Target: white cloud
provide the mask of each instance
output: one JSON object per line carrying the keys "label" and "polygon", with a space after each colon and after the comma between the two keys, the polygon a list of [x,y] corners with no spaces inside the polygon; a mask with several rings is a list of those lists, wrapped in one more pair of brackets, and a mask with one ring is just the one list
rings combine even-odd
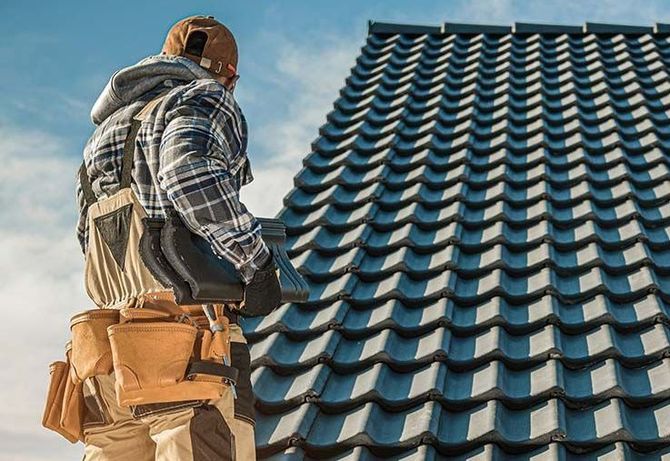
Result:
{"label": "white cloud", "polygon": [[272,155],[259,161],[252,161],[255,181],[244,189],[242,195],[243,201],[254,214],[261,216],[273,216],[282,208],[282,199],[293,186],[293,178],[301,168],[301,161],[311,150],[311,142],[317,138],[319,126],[325,123],[327,114],[332,108],[339,91],[343,86],[362,44],[360,37],[344,38],[321,34],[318,41],[293,42],[280,35],[275,34],[266,36],[266,41],[277,46],[276,59],[266,78],[266,82],[271,91],[275,88],[282,93],[282,107],[279,114],[270,121],[252,127],[251,135],[263,151]]}
{"label": "white cloud", "polygon": [[40,423],[47,383],[49,362],[62,358],[64,343],[67,337],[69,316],[90,306],[83,289],[81,253],[74,232],[74,216],[73,181],[76,164],[74,160],[65,156],[65,147],[61,139],[40,132],[4,127],[0,131],[0,197],[3,213],[0,219],[0,269],[3,279],[0,289],[0,298],[6,317],[0,324],[0,364],[0,380],[3,384],[0,399],[3,417],[0,421],[0,443],[3,447],[0,459],[71,459],[81,456],[81,446],[74,447],[60,437],[41,428]]}
{"label": "white cloud", "polygon": [[276,120],[263,128],[261,140],[267,150],[283,158],[301,159],[309,150],[309,144],[316,136],[318,127],[325,122],[325,116],[332,108],[332,104],[337,95],[338,90],[343,87],[353,65],[360,46],[360,36],[353,40],[330,37],[320,37],[320,41],[296,43],[277,37],[274,41],[279,43],[274,79],[286,92],[288,99],[287,118]]}
{"label": "white cloud", "polygon": [[282,200],[285,196],[293,187],[293,178],[298,170],[286,165],[266,165],[264,168],[254,169],[254,181],[249,185],[243,188],[241,194],[241,200],[255,216],[266,217],[274,217],[282,207]]}
{"label": "white cloud", "polygon": [[666,15],[664,9],[659,7],[662,3],[648,1],[642,2],[623,2],[619,0],[601,0],[597,1],[567,0],[530,1],[518,0],[471,0],[465,8],[449,9],[448,7],[440,6],[435,17],[448,18],[444,21],[456,22],[460,21],[499,25],[510,25],[515,22],[532,22],[536,23],[581,25],[587,22],[607,22],[619,24],[627,24],[650,25],[657,21],[661,22]]}

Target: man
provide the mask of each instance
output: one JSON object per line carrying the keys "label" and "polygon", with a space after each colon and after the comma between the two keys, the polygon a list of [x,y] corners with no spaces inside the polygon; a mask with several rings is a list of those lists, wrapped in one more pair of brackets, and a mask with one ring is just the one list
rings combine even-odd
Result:
{"label": "man", "polygon": [[[232,94],[237,81],[237,46],[230,31],[211,17],[196,16],[179,21],[169,32],[161,55],[152,56],[114,74],[93,107],[91,117],[97,128],[85,147],[84,185],[80,177],[77,187],[80,215],[77,232],[83,252],[87,256],[90,228],[86,212],[91,201],[114,195],[120,188],[123,152],[127,145],[132,119],[140,112],[147,111],[134,139],[131,189],[148,217],[163,218],[168,210],[175,209],[189,229],[207,239],[215,253],[233,263],[245,283],[245,303],[252,305],[261,302],[275,308],[280,302],[279,286],[271,256],[261,237],[260,225],[239,200],[239,189],[253,179],[246,154],[247,130],[245,119]],[[114,373],[84,381],[84,433],[85,460],[164,460],[255,459],[252,395],[250,387],[248,350],[234,314],[228,314],[230,319],[233,366],[239,369],[233,409],[230,396],[211,402],[190,402],[120,407],[114,397]],[[118,247],[111,246],[112,254],[117,255]]]}

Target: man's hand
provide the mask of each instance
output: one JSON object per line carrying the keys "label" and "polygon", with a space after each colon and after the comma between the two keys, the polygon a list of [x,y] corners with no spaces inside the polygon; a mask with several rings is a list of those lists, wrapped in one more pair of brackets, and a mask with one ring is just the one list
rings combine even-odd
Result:
{"label": "man's hand", "polygon": [[281,289],[277,270],[272,257],[269,257],[265,265],[256,271],[251,281],[245,286],[244,299],[241,308],[241,315],[251,317],[268,315],[281,304]]}

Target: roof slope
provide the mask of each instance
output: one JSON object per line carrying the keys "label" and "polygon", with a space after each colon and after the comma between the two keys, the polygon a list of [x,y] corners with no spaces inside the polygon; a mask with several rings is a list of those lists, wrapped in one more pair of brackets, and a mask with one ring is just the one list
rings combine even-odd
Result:
{"label": "roof slope", "polygon": [[258,418],[257,439],[260,456],[365,459],[392,455],[404,459],[433,459],[455,454],[467,459],[500,459],[513,452],[534,459],[551,459],[577,453],[635,459],[667,453],[670,440],[670,339],[667,321],[670,303],[670,78],[670,41],[665,24],[647,28],[594,24],[578,27],[515,24],[512,28],[447,24],[435,28],[372,23],[366,44],[298,176],[280,217],[287,223],[289,255],[311,285],[310,303],[284,306],[266,319],[248,320],[245,325],[252,352]]}

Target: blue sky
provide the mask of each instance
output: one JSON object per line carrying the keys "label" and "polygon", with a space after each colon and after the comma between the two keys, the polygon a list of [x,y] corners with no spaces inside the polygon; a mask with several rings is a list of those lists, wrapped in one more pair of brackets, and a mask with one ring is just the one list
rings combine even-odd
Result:
{"label": "blue sky", "polygon": [[[83,261],[75,237],[74,174],[81,158],[81,149],[93,128],[88,115],[91,105],[113,72],[159,51],[166,32],[175,21],[193,14],[210,14],[228,25],[236,35],[240,50],[240,80],[236,94],[250,125],[250,152],[256,180],[243,194],[244,202],[258,215],[275,215],[316,135],[365,41],[368,20],[438,25],[443,21],[494,24],[525,22],[580,24],[586,21],[645,25],[670,21],[670,3],[662,1],[576,0],[550,1],[479,0],[461,1],[252,1],[66,1],[1,0],[0,9],[0,211],[0,270],[3,274],[0,297],[10,318],[0,323],[0,363],[0,407],[5,417],[0,420],[0,460],[56,460],[81,458],[81,449],[38,427],[47,375],[47,363],[60,358],[70,315],[92,306],[84,295],[82,277]],[[30,334],[17,327],[30,324]]]}

